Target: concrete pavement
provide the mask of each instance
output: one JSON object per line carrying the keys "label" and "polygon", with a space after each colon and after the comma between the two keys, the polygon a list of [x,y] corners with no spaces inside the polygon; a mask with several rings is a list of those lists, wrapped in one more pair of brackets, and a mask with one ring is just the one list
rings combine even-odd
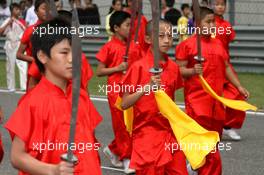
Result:
{"label": "concrete pavement", "polygon": [[[248,114],[246,121],[243,128],[240,132],[243,138],[241,142],[224,141],[223,144],[231,147],[231,150],[226,150],[221,152],[223,163],[223,175],[264,175],[264,168],[263,164],[264,156],[263,148],[264,142],[264,134],[263,130],[264,118],[260,115],[256,116]],[[93,102],[104,119],[102,123],[99,126],[96,131],[96,135],[103,147],[110,143],[113,138],[111,123],[111,118],[107,102],[104,100],[97,99],[95,98]],[[15,175],[16,171],[12,168],[9,162],[10,142],[10,138],[6,131],[2,128],[0,128],[3,138],[4,145],[6,154],[3,162],[0,166],[0,175]],[[19,94],[0,92],[0,104],[4,109],[6,120],[10,115],[14,109],[20,96]],[[109,169],[110,165],[109,161],[102,154],[100,149],[102,165],[108,169],[103,169],[103,175],[122,175],[122,172]]]}

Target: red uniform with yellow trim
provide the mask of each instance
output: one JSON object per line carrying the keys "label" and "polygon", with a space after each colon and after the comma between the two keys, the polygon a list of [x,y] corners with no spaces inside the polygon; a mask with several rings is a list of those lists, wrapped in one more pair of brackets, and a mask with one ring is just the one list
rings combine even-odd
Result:
{"label": "red uniform with yellow trim", "polygon": [[[126,158],[130,158],[131,154],[131,139],[124,123],[124,119],[123,112],[118,109],[115,105],[119,94],[119,89],[114,89],[114,86],[118,88],[120,81],[124,75],[123,76],[123,72],[117,72],[119,73],[114,73],[108,76],[107,84],[109,88],[107,93],[109,105],[112,117],[112,124],[114,132],[115,138],[109,146],[110,150],[115,154],[119,156],[120,160]],[[101,63],[105,64],[107,68],[114,67],[120,65],[124,61],[123,56],[125,55],[126,47],[126,43],[117,38],[118,37],[113,36],[111,40],[103,46],[97,54],[96,57]],[[133,42],[131,42],[130,48],[129,52],[128,65],[130,65],[134,62],[141,57],[141,48]]]}
{"label": "red uniform with yellow trim", "polygon": [[[215,16],[216,27],[219,28],[224,28],[225,33],[218,33],[216,34],[216,38],[220,40],[222,43],[227,53],[229,54],[229,45],[235,38],[235,32],[229,22],[218,16]],[[244,121],[246,116],[246,113],[242,111],[235,110],[227,107],[226,110],[226,114],[225,127],[238,129],[242,127]],[[245,99],[240,93],[234,85],[233,85],[228,81],[227,80],[224,86],[224,97],[235,100],[245,100]],[[235,74],[236,75],[237,75],[231,63],[230,64],[231,68]]]}
{"label": "red uniform with yellow trim", "polygon": [[[174,175],[187,175],[185,156],[181,150],[175,150],[172,154],[172,150],[166,149],[166,144],[178,144],[171,128],[168,120],[160,114],[153,92],[146,94],[137,101],[133,107],[134,111],[134,116],[132,136],[133,144],[130,168],[136,169],[136,175],[162,175],[167,174]],[[154,65],[154,59],[152,51],[149,49],[146,54],[141,60],[134,63],[129,69],[126,75],[122,81],[122,85],[125,87],[134,87],[128,92],[132,94],[137,91],[137,89],[149,83],[151,75],[149,71]],[[166,62],[160,62],[160,67],[164,69],[161,74],[162,88],[170,98],[174,99],[174,94],[176,90],[182,87],[182,79],[177,64],[170,60],[165,54]]]}
{"label": "red uniform with yellow trim", "polygon": [[[204,128],[210,131],[217,131],[221,137],[225,119],[225,110],[222,104],[214,99],[206,92],[204,90],[201,84],[198,75],[185,78],[184,87],[185,103],[186,109],[186,113],[191,117]],[[212,88],[219,96],[223,95],[224,88],[224,84],[226,80],[225,76],[226,68],[225,63],[228,59],[228,56],[225,50],[219,40],[211,38],[201,37],[202,53],[202,57],[206,60],[203,64],[203,76],[204,78]],[[197,62],[194,58],[197,54],[196,34],[188,39],[179,44],[176,48],[176,59],[180,61],[188,61],[187,68],[193,68]],[[205,165],[199,169],[199,174],[204,175],[220,175],[222,170],[221,164],[221,160],[220,155],[218,150],[216,153],[212,153],[207,156],[206,159],[207,160]]]}

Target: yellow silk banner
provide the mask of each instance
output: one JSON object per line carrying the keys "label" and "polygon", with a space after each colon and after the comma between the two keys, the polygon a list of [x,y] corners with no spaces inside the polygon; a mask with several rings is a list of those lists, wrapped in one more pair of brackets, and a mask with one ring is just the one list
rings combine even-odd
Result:
{"label": "yellow silk banner", "polygon": [[200,126],[198,123],[181,110],[169,96],[163,91],[159,90],[159,91],[155,92],[155,96],[158,107],[162,115],[167,118],[178,142],[187,159],[191,165],[193,169],[197,169],[201,167],[205,164],[206,160],[206,156],[212,151],[216,149],[216,146],[220,139],[218,132],[213,131],[209,131]]}
{"label": "yellow silk banner", "polygon": [[209,94],[214,98],[222,103],[226,106],[230,108],[242,111],[253,110],[253,111],[257,111],[257,107],[254,106],[244,101],[240,100],[235,100],[227,99],[223,97],[218,96],[206,81],[202,76],[203,75],[199,75],[199,78],[202,85],[205,91]]}

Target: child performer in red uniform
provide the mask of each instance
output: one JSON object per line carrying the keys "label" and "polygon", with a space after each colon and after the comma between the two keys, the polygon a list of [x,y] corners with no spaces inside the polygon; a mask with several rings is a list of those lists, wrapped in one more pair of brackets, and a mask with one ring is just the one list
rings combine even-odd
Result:
{"label": "child performer in red uniform", "polygon": [[[226,0],[215,0],[214,4],[214,8],[216,25],[217,29],[223,28],[224,29],[224,33],[216,33],[216,38],[220,40],[222,43],[227,53],[229,54],[229,43],[233,41],[235,38],[235,32],[232,27],[230,23],[228,21],[224,20],[223,16],[226,10]],[[242,111],[235,110],[227,107],[226,110],[226,116],[223,134],[229,137],[234,140],[241,140],[241,136],[233,129],[241,129],[242,126],[245,119],[246,113]],[[224,96],[227,98],[237,100],[245,100],[245,97],[241,95],[239,91],[236,87],[232,85],[232,83],[227,80],[224,86]],[[229,59],[229,63],[231,68],[235,74],[237,74],[236,73]]]}
{"label": "child performer in red uniform", "polygon": [[[34,24],[28,27],[25,31],[21,39],[21,42],[17,52],[17,58],[23,61],[29,62],[28,63],[28,70],[30,69],[33,69],[35,72],[38,72],[38,69],[36,65],[31,63],[34,62],[34,58],[32,56],[32,44],[30,41],[30,39],[33,32],[34,34],[34,29],[36,29],[39,24],[48,20],[49,18],[49,14],[47,13],[49,10],[49,6],[46,0],[36,0],[34,5],[35,7],[35,11],[38,17],[38,21]],[[36,83],[36,80],[34,79],[40,79],[40,74],[38,74],[36,73],[34,77],[32,78],[31,79],[32,76],[28,74],[27,79],[27,90],[28,90],[33,87]],[[31,65],[34,67],[32,68],[31,67]]]}
{"label": "child performer in red uniform", "polygon": [[[220,41],[211,37],[210,31],[215,27],[215,19],[213,10],[206,7],[201,7],[201,36],[202,56],[205,60],[202,64],[198,63],[194,58],[198,54],[196,41],[197,35],[195,35],[181,43],[176,48],[176,59],[181,68],[182,75],[185,79],[184,88],[186,110],[187,114],[193,118],[198,123],[206,129],[210,131],[217,131],[221,137],[225,119],[225,110],[222,104],[214,99],[204,91],[197,75],[202,74],[205,79],[216,93],[222,97],[225,80],[227,79],[239,89],[240,93],[245,96],[249,95],[246,89],[243,88],[231,69],[228,62],[228,56]],[[198,170],[198,175],[220,175],[222,171],[221,160],[219,151],[217,150],[209,154],[206,158],[206,164]]]}
{"label": "child performer in red uniform", "polygon": [[126,109],[133,106],[134,112],[133,130],[132,133],[133,143],[131,161],[131,168],[136,168],[136,175],[162,175],[166,174],[171,175],[187,175],[185,156],[181,150],[177,150],[174,152],[165,149],[165,145],[172,143],[177,144],[177,141],[170,126],[169,122],[159,111],[154,95],[154,86],[157,85],[161,87],[173,100],[174,98],[174,94],[176,90],[182,87],[182,79],[178,65],[170,59],[166,53],[172,45],[173,41],[171,31],[172,26],[168,21],[161,20],[159,28],[160,28],[159,38],[160,66],[164,71],[159,75],[152,75],[149,71],[154,65],[153,49],[152,22],[148,23],[146,31],[146,42],[151,45],[145,56],[130,67],[122,82],[123,87],[134,87],[125,90],[122,97],[122,108]]}
{"label": "child performer in red uniform", "polygon": [[[82,55],[81,75],[81,88],[84,88],[82,89],[87,90],[89,81],[92,77],[93,76],[93,72],[91,67],[84,53]],[[41,71],[40,73],[39,69],[35,69],[37,66],[35,62],[32,62],[31,66],[28,70],[28,73],[32,78],[33,76],[35,81],[30,83],[31,88],[32,88],[40,81],[41,77]],[[59,17],[64,19],[70,23],[72,19],[72,13],[68,11],[64,10],[61,10],[57,12]]]}
{"label": "child performer in red uniform", "polygon": [[112,117],[112,121],[113,129],[115,137],[110,145],[104,149],[104,152],[111,161],[112,164],[116,167],[122,167],[121,159],[124,165],[125,170],[126,174],[134,171],[132,169],[130,172],[129,165],[131,153],[131,139],[127,131],[124,123],[124,119],[123,112],[116,108],[115,104],[119,94],[119,90],[115,91],[114,87],[119,85],[120,81],[123,76],[123,72],[127,69],[128,65],[131,65],[134,60],[139,58],[140,53],[140,49],[133,48],[133,45],[130,45],[128,63],[124,62],[123,58],[126,53],[126,44],[129,33],[130,28],[131,18],[130,14],[122,11],[117,11],[111,15],[110,20],[110,26],[111,30],[114,34],[111,40],[103,46],[97,54],[96,57],[99,61],[99,64],[97,70],[97,76],[108,76],[107,84],[109,88],[107,93],[109,105]]}
{"label": "child performer in red uniform", "polygon": [[[11,161],[14,167],[18,169],[20,175],[27,174],[37,174],[41,175],[52,174],[59,175],[63,174],[72,175],[86,175],[90,174],[97,175],[101,175],[101,171],[98,153],[99,145],[96,141],[94,134],[95,128],[101,120],[100,116],[94,108],[86,92],[82,88],[80,91],[79,105],[78,110],[76,131],[74,144],[68,145],[69,132],[70,126],[71,110],[72,88],[68,81],[72,79],[72,60],[71,35],[67,33],[61,34],[55,34],[51,35],[45,32],[40,38],[39,33],[32,36],[33,52],[33,57],[36,58],[37,67],[44,73],[41,79],[37,86],[25,95],[17,108],[5,126],[10,133],[13,141],[11,151]],[[44,22],[40,27],[61,27],[70,29],[71,25],[58,17],[48,22]],[[74,154],[78,159],[78,164],[74,165],[70,163],[61,160],[61,155],[67,151],[70,146],[74,150]]]}

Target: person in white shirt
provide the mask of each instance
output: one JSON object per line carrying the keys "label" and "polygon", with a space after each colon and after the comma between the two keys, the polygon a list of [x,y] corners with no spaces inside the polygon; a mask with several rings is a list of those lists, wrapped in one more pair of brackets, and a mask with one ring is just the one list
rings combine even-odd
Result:
{"label": "person in white shirt", "polygon": [[31,3],[31,5],[28,9],[26,13],[26,17],[25,19],[28,25],[31,25],[36,23],[38,19],[38,18],[35,12],[35,8],[33,4],[32,0],[28,0],[28,3]]}
{"label": "person in white shirt", "polygon": [[5,19],[11,15],[10,12],[9,7],[7,5],[7,1],[6,0],[2,0],[0,3],[0,17],[3,19]]}
{"label": "person in white shirt", "polygon": [[20,83],[20,89],[24,91],[25,89],[26,91],[27,71],[27,63],[23,61],[16,59],[16,53],[20,44],[20,40],[23,33],[26,28],[26,22],[18,17],[21,15],[20,5],[16,3],[12,3],[10,6],[11,16],[4,21],[0,28],[0,34],[2,34],[6,36],[6,41],[4,47],[6,54],[6,64],[7,78],[7,82],[8,90],[11,92],[15,91],[15,65],[17,65],[19,71]]}

